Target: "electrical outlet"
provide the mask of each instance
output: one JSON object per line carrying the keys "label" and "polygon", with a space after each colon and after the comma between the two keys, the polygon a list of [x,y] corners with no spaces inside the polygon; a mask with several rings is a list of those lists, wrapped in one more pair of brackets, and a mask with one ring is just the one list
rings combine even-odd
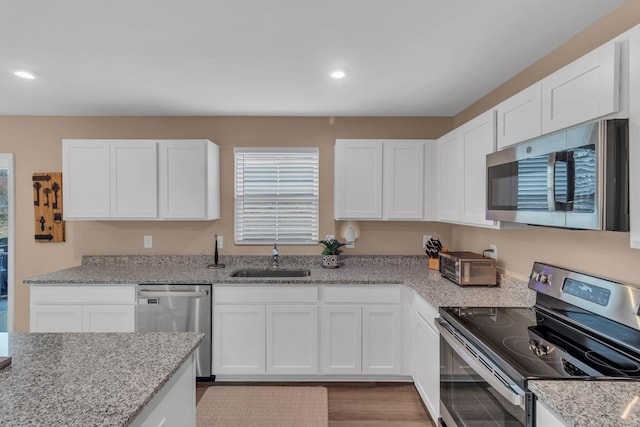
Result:
{"label": "electrical outlet", "polygon": [[151,235],[145,235],[144,238],[144,248],[152,248],[153,244]]}
{"label": "electrical outlet", "polygon": [[498,258],[497,249],[497,245],[493,244],[488,247],[494,251],[492,252],[488,252],[489,257],[490,257],[496,260],[496,262]]}
{"label": "electrical outlet", "polygon": [[325,236],[325,240],[331,240],[335,238],[333,234],[328,234]]}
{"label": "electrical outlet", "polygon": [[422,247],[425,248],[426,248],[427,243],[432,237],[432,235],[430,235],[426,234],[422,236]]}
{"label": "electrical outlet", "polygon": [[224,240],[222,235],[217,235],[217,243],[218,249],[222,249],[224,244]]}

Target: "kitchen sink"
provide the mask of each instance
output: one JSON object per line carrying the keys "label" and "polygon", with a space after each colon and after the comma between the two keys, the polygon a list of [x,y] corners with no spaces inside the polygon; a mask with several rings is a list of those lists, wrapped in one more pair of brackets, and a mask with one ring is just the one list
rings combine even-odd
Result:
{"label": "kitchen sink", "polygon": [[262,278],[292,277],[305,277],[310,276],[311,272],[309,269],[287,269],[273,268],[271,269],[244,269],[238,270],[230,274],[231,277]]}

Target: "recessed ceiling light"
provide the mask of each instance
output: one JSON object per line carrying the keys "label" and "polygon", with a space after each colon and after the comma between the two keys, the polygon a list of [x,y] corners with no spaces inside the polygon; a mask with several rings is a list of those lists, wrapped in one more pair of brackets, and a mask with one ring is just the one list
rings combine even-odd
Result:
{"label": "recessed ceiling light", "polygon": [[37,75],[33,72],[32,72],[25,70],[14,70],[13,73],[15,76],[20,78],[25,79],[31,80],[36,79]]}
{"label": "recessed ceiling light", "polygon": [[330,77],[334,79],[342,79],[346,77],[346,70],[342,69],[335,69],[330,72]]}

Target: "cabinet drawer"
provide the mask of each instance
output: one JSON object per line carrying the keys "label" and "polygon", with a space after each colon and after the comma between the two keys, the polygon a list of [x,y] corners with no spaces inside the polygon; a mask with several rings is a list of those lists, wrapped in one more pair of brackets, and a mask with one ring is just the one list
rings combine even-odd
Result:
{"label": "cabinet drawer", "polygon": [[364,304],[371,303],[378,304],[376,303],[392,304],[401,302],[401,287],[396,284],[391,286],[368,286],[364,287],[342,286],[328,286],[323,289],[323,301],[330,303],[353,303]]}
{"label": "cabinet drawer", "polygon": [[30,290],[30,300],[31,304],[83,304],[87,303],[96,304],[135,304],[135,290],[134,285],[110,286],[112,285],[79,285],[75,286],[69,285],[31,285]]}
{"label": "cabinet drawer", "polygon": [[318,302],[318,292],[317,287],[313,286],[295,287],[237,287],[239,286],[220,287],[216,286],[214,289],[214,304],[220,304],[231,303],[235,304],[242,303],[293,303]]}

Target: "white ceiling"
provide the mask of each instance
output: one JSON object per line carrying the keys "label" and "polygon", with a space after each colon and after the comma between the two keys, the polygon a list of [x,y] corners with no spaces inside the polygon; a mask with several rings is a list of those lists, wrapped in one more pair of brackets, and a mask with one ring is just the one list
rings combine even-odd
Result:
{"label": "white ceiling", "polygon": [[[0,115],[206,115],[453,116],[621,4],[623,0],[187,0],[0,0]],[[19,67],[35,71],[41,77],[34,81],[19,80],[9,72]],[[327,78],[330,69],[344,66],[350,71],[346,79],[338,81]]]}

